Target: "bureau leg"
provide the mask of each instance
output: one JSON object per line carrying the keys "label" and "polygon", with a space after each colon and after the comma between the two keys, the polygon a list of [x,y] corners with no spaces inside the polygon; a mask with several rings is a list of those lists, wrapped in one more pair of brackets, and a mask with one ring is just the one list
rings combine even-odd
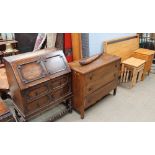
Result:
{"label": "bureau leg", "polygon": [[72,113],[72,99],[69,99],[68,103],[69,105],[69,112]]}
{"label": "bureau leg", "polygon": [[14,107],[14,114],[16,115],[14,115],[16,122],[19,122],[20,121],[20,117],[21,117],[16,109]]}
{"label": "bureau leg", "polygon": [[115,88],[113,92],[113,96],[115,96],[117,91],[117,88]]}
{"label": "bureau leg", "polygon": [[72,99],[68,99],[66,102],[67,110],[68,108],[69,113],[72,113]]}

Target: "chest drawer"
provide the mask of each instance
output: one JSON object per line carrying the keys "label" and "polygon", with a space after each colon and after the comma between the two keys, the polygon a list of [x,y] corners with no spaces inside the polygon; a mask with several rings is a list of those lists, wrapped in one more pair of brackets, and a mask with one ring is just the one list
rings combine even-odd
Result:
{"label": "chest drawer", "polygon": [[85,109],[92,105],[102,98],[102,97],[106,95],[112,90],[115,88],[116,88],[117,84],[117,82],[118,81],[114,80],[113,81],[102,87],[98,89],[94,92],[90,94],[86,97],[85,96],[85,100],[84,105]]}
{"label": "chest drawer", "polygon": [[27,103],[26,107],[27,106],[26,108],[28,112],[29,113],[30,113],[34,112],[43,107],[47,105],[51,102],[51,98],[50,95],[46,95],[42,97],[37,100],[33,101],[34,102]]}
{"label": "chest drawer", "polygon": [[93,81],[95,81],[101,78],[105,75],[111,72],[117,72],[119,67],[119,63],[115,62],[110,64],[109,64],[98,69],[96,69],[96,70],[91,72],[86,75],[86,82],[89,83]]}
{"label": "chest drawer", "polygon": [[119,64],[115,63],[113,63],[111,64],[93,72],[91,72],[87,75],[85,79],[86,83],[86,85],[85,89],[86,95],[87,95],[93,92],[97,89],[98,89],[103,86],[112,81],[118,77],[119,69]]}
{"label": "chest drawer", "polygon": [[101,87],[102,87],[108,83],[116,79],[117,80],[116,78],[118,77],[118,73],[111,72],[109,73],[104,75],[100,78],[99,79],[87,84],[86,88],[85,92],[86,90],[86,95],[87,95],[95,91]]}
{"label": "chest drawer", "polygon": [[27,102],[30,102],[35,99],[39,97],[48,93],[49,91],[49,83],[47,82],[48,83],[44,83],[37,86],[31,88],[24,91],[24,93],[23,93],[25,98]]}

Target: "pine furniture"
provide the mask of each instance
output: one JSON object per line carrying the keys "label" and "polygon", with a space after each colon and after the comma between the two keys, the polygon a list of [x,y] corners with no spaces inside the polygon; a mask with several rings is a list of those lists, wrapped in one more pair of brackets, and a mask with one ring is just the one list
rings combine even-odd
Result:
{"label": "pine furniture", "polygon": [[144,66],[144,72],[142,77],[142,81],[144,79],[147,74],[148,76],[151,70],[151,67],[155,52],[155,51],[141,48],[137,49],[134,53],[134,57],[140,59],[147,61],[146,62]]}
{"label": "pine furniture", "polygon": [[[115,55],[121,57],[121,63],[124,64],[126,63],[126,60],[132,57],[135,57],[134,62],[139,61],[138,59],[145,60],[144,68],[143,71],[142,76],[142,80],[144,80],[146,74],[150,74],[149,73],[151,69],[151,65],[153,60],[153,58],[155,51],[146,49],[139,48],[139,35],[134,35],[136,36],[131,36],[117,39],[106,41],[104,43],[104,49],[105,53],[112,54],[110,55]],[[124,66],[122,66],[121,72],[125,72],[120,74],[126,74],[126,70],[124,70]],[[134,64],[132,70],[131,67],[127,69],[131,71],[130,72],[134,71]],[[132,73],[131,75],[134,77],[136,77],[136,74]],[[138,66],[141,67],[141,66],[142,65]],[[121,81],[122,83],[122,78]]]}
{"label": "pine furniture", "polygon": [[145,64],[145,60],[138,59],[133,57],[131,57],[127,59],[122,62],[122,66],[121,77],[120,82],[122,83],[126,83],[130,82],[129,88],[130,87],[131,89],[134,85],[135,87],[136,82],[141,81],[144,69]]}

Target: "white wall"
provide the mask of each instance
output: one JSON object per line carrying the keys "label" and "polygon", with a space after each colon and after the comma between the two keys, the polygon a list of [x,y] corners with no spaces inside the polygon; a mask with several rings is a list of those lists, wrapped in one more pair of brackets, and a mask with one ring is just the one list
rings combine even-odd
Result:
{"label": "white wall", "polygon": [[136,33],[89,33],[89,56],[91,56],[95,54],[100,53],[102,50],[103,52],[103,45],[104,47],[103,43],[104,41],[113,39],[127,36],[136,35]]}

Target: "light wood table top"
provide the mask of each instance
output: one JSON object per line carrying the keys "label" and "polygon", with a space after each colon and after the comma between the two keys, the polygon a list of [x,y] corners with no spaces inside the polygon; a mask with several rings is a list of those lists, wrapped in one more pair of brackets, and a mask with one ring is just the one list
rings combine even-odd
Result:
{"label": "light wood table top", "polygon": [[122,63],[128,65],[136,67],[138,67],[142,65],[147,61],[139,59],[132,57],[130,58],[129,58],[123,61]]}
{"label": "light wood table top", "polygon": [[155,54],[155,51],[153,50],[146,49],[142,48],[140,48],[135,51],[134,52],[146,55],[151,55]]}

